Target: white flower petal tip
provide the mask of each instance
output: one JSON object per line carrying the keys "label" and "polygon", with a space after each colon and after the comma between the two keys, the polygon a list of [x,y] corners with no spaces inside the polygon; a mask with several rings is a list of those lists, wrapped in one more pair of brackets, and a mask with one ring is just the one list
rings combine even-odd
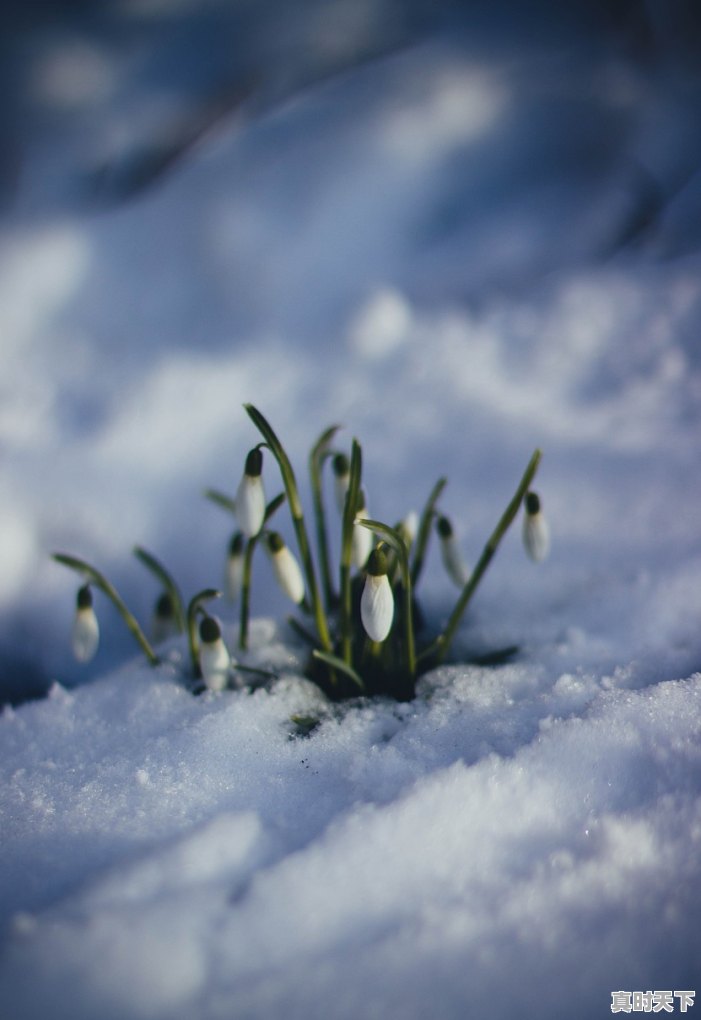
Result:
{"label": "white flower petal tip", "polygon": [[77,606],[72,631],[71,641],[73,654],[76,660],[81,663],[86,663],[92,660],[96,653],[99,645],[99,625],[92,604],[92,594],[87,584],[79,590],[77,598]]}
{"label": "white flower petal tip", "polygon": [[[374,541],[373,534],[369,529],[359,524],[355,523],[353,528],[352,537],[352,545],[351,558],[353,566],[360,570],[364,568],[372,551]],[[367,519],[367,512],[360,513],[357,519]]]}
{"label": "white flower petal tip", "polygon": [[272,532],[268,537],[267,546],[276,580],[283,592],[296,604],[300,604],[304,601],[305,593],[305,584],[299,563],[278,533]]}
{"label": "white flower petal tip", "polygon": [[542,512],[540,500],[536,493],[528,492],[525,501],[525,514],[522,534],[524,546],[529,557],[535,562],[541,562],[547,558],[550,550],[550,531],[548,523]]}
{"label": "white flower petal tip", "polygon": [[408,549],[412,547],[417,535],[419,522],[418,514],[414,511],[410,511],[400,523],[397,530],[398,530]]}
{"label": "white flower petal tip", "polygon": [[236,532],[231,540],[224,573],[223,585],[225,597],[231,602],[237,602],[240,596],[243,584],[244,552],[243,554],[244,538],[242,532]]}
{"label": "white flower petal tip", "polygon": [[238,487],[235,499],[236,518],[243,535],[247,538],[253,537],[259,533],[264,523],[266,506],[265,495],[262,479],[262,453],[258,448],[254,448],[247,456],[244,472]]}
{"label": "white flower petal tip", "polygon": [[387,563],[385,554],[374,549],[368,562],[368,571],[361,598],[360,609],[363,626],[371,641],[383,642],[390,632],[394,615],[394,598],[387,574]]}
{"label": "white flower petal tip", "polygon": [[352,565],[361,570],[365,568],[374,545],[374,536],[370,529],[356,522],[370,519],[365,495],[361,490],[358,508],[352,532],[351,559]]}
{"label": "white flower petal tip", "polygon": [[211,617],[205,617],[200,624],[200,635],[201,643],[199,653],[199,662],[203,681],[207,689],[214,691],[222,691],[228,686],[232,671],[233,662],[224,642],[221,636],[221,630],[217,621]]}
{"label": "white flower petal tip", "polygon": [[437,522],[437,528],[439,536],[441,556],[444,567],[449,576],[456,586],[461,589],[466,585],[470,577],[470,572],[463,559],[449,519],[445,517],[440,517]]}

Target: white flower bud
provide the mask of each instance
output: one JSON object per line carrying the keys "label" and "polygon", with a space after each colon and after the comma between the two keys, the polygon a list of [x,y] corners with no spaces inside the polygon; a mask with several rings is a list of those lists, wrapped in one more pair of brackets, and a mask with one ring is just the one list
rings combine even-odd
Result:
{"label": "white flower bud", "polygon": [[439,535],[441,555],[444,567],[449,576],[456,586],[462,589],[467,583],[470,576],[470,572],[465,563],[453,531],[452,525],[449,519],[443,516],[437,520],[437,530]]}
{"label": "white flower bud", "polygon": [[236,532],[230,543],[225,569],[223,586],[226,598],[232,602],[236,602],[240,595],[243,582],[244,552],[244,540],[242,532]]}
{"label": "white flower bud", "polygon": [[525,548],[530,558],[535,562],[541,562],[547,557],[550,547],[550,532],[548,523],[542,512],[539,495],[530,491],[525,498],[525,512],[522,535]]}
{"label": "white flower bud", "polygon": [[[353,565],[359,569],[364,569],[373,548],[374,538],[371,529],[354,522],[352,534],[351,559]],[[359,499],[359,506],[355,520],[370,518],[364,493],[361,491]]]}
{"label": "white flower bud", "polygon": [[239,485],[235,499],[236,517],[240,528],[246,538],[251,538],[259,533],[264,523],[266,505],[264,488],[262,481],[262,453],[259,448],[255,448],[249,452],[246,460],[244,472]]}
{"label": "white flower bud", "polygon": [[72,648],[74,656],[78,662],[87,663],[95,656],[99,643],[99,626],[93,607],[92,592],[87,584],[78,591],[76,611],[72,631]]}
{"label": "white flower bud", "polygon": [[178,633],[178,629],[172,599],[168,592],[163,592],[157,601],[154,612],[151,629],[153,640],[155,644],[159,644],[169,639]]}
{"label": "white flower bud", "polygon": [[334,490],[337,507],[340,514],[344,514],[345,501],[350,481],[350,462],[344,453],[339,453],[334,456],[332,463],[334,478]]}
{"label": "white flower bud", "polygon": [[267,547],[276,579],[283,592],[296,604],[302,603],[305,596],[305,584],[299,563],[277,532],[271,532],[267,539]]}
{"label": "white flower bud", "polygon": [[383,642],[390,632],[394,614],[394,598],[387,574],[387,557],[381,550],[374,549],[368,558],[367,574],[360,602],[361,619],[365,630],[372,641]]}
{"label": "white flower bud", "polygon": [[201,642],[199,653],[199,661],[204,683],[209,690],[216,691],[223,691],[228,685],[232,669],[232,659],[221,636],[221,630],[219,624],[213,617],[205,616],[201,622],[199,630]]}

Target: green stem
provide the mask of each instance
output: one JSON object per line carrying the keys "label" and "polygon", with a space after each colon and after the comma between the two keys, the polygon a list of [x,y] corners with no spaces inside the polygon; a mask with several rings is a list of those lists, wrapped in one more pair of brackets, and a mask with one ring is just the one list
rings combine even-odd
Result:
{"label": "green stem", "polygon": [[170,596],[175,617],[178,633],[184,633],[186,626],[185,613],[181,594],[179,588],[170,574],[156,558],[145,549],[137,546],[133,550],[136,557],[156,576]]}
{"label": "green stem", "polygon": [[341,657],[348,667],[352,667],[352,602],[351,579],[352,539],[362,475],[362,451],[359,443],[354,439],[352,445],[349,480],[344,507],[342,527],[340,572],[340,613]]}
{"label": "green stem", "polygon": [[285,500],[285,495],[281,493],[267,505],[264,517],[264,524],[259,533],[248,540],[245,550],[242,577],[239,640],[239,647],[242,651],[248,648],[248,638],[250,614],[250,593],[252,573],[252,559],[254,551],[259,539],[263,533],[264,526]]}
{"label": "green stem", "polygon": [[335,598],[331,574],[327,531],[326,524],[321,473],[324,461],[329,455],[328,447],[335,434],[341,426],[335,425],[327,429],[320,437],[310,453],[309,462],[309,469],[313,504],[315,517],[317,542],[319,554],[321,578],[326,609],[330,611],[334,604]]}
{"label": "green stem", "polygon": [[96,569],[84,561],[70,555],[55,552],[52,559],[76,571],[101,590],[112,602],[118,610],[130,632],[137,642],[152,666],[158,665],[159,660],[157,656],[137,621],[111,583]]}
{"label": "green stem", "polygon": [[537,471],[542,455],[538,448],[533,454],[515,493],[486,544],[476,565],[457,602],[442,634],[422,653],[421,658],[432,659],[437,664],[444,660],[464,612],[489,565],[504,535],[513,521]]}
{"label": "green stem", "polygon": [[199,663],[199,638],[197,632],[197,614],[203,602],[221,597],[221,592],[215,589],[204,589],[195,595],[189,602],[187,612],[187,626],[189,646],[193,675],[198,678],[201,674]]}
{"label": "green stem", "polygon": [[250,593],[252,570],[252,559],[258,536],[254,536],[247,541],[244,557],[242,577],[239,637],[239,648],[245,651],[248,647],[248,639],[250,612]]}
{"label": "green stem", "polygon": [[253,405],[245,404],[245,409],[256,426],[260,431],[279,465],[297,538],[301,561],[305,574],[319,639],[324,650],[328,652],[332,652],[332,644],[327,620],[317,581],[297,485],[292,466],[282,445],[264,416]]}

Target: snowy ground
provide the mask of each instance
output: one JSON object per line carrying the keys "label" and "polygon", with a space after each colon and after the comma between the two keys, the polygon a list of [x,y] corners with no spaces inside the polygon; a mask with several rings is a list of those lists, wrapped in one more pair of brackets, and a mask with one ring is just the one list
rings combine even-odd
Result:
{"label": "snowy ground", "polygon": [[[0,236],[1,438],[0,635],[1,730],[0,1000],[9,1020],[427,1017],[605,1017],[615,990],[697,990],[701,953],[701,414],[698,78],[666,5],[651,5],[647,39],[541,20],[505,27],[479,17],[464,33],[428,30],[401,49],[300,90],[284,74],[249,116],[233,115],[148,186],[125,199],[128,165],[115,156],[99,206],[75,197],[110,148],[140,144],[133,113],[136,56],[67,33],[29,49],[27,159]],[[331,709],[297,671],[301,655],[281,622],[288,610],[262,557],[253,594],[254,659],[286,674],[267,690],[192,697],[181,683],[182,644],[154,671],[138,660],[108,606],[99,601],[103,646],[90,666],[75,665],[68,651],[76,579],[49,558],[59,548],[103,567],[141,619],[148,619],[157,588],[129,552],[137,542],[165,560],[187,593],[219,583],[232,522],[201,495],[207,485],[233,493],[255,433],[241,406],[255,402],[283,438],[301,477],[310,443],[332,422],[362,442],[371,512],[388,522],[419,506],[440,474],[450,477],[441,505],[454,518],[465,555],[473,563],[536,445],[545,452],[537,483],[553,530],[553,555],[539,567],[526,560],[514,526],[486,578],[455,647],[455,663],[427,675],[413,704],[360,702]],[[449,610],[451,590],[434,547],[423,589],[423,607],[434,622]],[[513,643],[521,647],[513,663],[491,668],[459,665],[468,655]],[[294,735],[293,714],[319,715],[322,723],[307,739]],[[221,609],[233,646],[236,608]],[[271,496],[279,485],[269,462],[264,473]]]}

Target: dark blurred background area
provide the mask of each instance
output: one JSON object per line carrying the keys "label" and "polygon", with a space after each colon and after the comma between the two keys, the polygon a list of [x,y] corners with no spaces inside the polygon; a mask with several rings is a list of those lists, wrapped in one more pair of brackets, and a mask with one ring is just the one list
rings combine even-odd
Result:
{"label": "dark blurred background area", "polygon": [[681,139],[670,125],[670,151],[658,155],[658,165],[642,165],[648,218],[653,204],[664,200],[653,191],[676,192],[694,176],[699,146],[696,128],[701,9],[693,0],[591,0],[558,4],[541,0],[466,0],[266,0],[83,0],[24,3],[12,0],[4,8],[2,43],[2,92],[0,199],[4,210],[43,211],[67,206],[122,201],[159,180],[215,125],[235,118],[251,118],[332,77],[441,35],[453,45],[502,55],[505,49],[530,50],[535,61],[545,54],[575,52],[594,67],[605,51],[653,83],[661,74],[685,116]]}

